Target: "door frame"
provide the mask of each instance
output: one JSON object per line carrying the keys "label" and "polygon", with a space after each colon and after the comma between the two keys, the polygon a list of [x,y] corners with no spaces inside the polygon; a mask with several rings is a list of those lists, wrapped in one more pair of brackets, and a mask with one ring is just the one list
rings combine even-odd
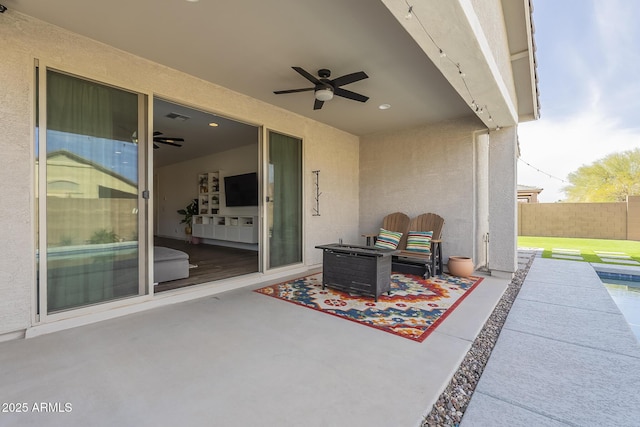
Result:
{"label": "door frame", "polygon": [[[38,209],[34,213],[34,241],[36,241],[36,251],[45,248],[38,264],[34,258],[35,278],[33,295],[32,326],[93,314],[130,305],[134,303],[147,301],[152,298],[152,290],[149,282],[152,275],[153,261],[153,254],[150,250],[153,236],[149,237],[153,226],[153,219],[149,210],[150,198],[146,199],[142,196],[147,194],[152,177],[150,167],[151,156],[149,154],[151,143],[149,128],[149,118],[152,113],[152,108],[149,104],[151,97],[149,92],[133,88],[125,84],[62,66],[47,59],[34,58],[34,88],[33,151],[33,165],[42,158],[42,153],[47,153],[47,71],[50,70],[94,83],[136,94],[138,99],[138,209],[138,294],[121,298],[59,311],[54,313],[48,314],[47,267],[47,217],[47,164],[39,161],[34,175],[38,180],[32,193],[38,204]],[[35,134],[36,124],[39,130]],[[39,154],[36,159],[36,148]],[[36,111],[38,119],[36,123]]]}

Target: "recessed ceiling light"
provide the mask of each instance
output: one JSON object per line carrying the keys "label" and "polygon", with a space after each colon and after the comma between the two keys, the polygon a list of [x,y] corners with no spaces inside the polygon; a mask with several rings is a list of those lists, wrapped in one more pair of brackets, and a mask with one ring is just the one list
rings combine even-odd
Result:
{"label": "recessed ceiling light", "polygon": [[215,127],[219,126],[217,123],[213,122],[212,122],[208,124],[210,125],[208,126]]}
{"label": "recessed ceiling light", "polygon": [[185,1],[192,2],[197,2],[200,0],[187,0]]}
{"label": "recessed ceiling light", "polygon": [[378,108],[382,110],[386,110],[392,107],[391,106],[390,104],[380,104]]}

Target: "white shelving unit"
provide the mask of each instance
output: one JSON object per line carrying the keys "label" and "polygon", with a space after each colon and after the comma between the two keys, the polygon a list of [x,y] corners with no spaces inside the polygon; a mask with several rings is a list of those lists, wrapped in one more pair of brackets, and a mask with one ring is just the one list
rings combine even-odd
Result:
{"label": "white shelving unit", "polygon": [[218,214],[220,207],[220,171],[204,173],[198,174],[198,190],[199,212],[200,215],[207,215]]}
{"label": "white shelving unit", "polygon": [[258,216],[252,216],[214,215],[199,215],[194,217],[192,229],[193,236],[204,238],[246,243],[258,243]]}
{"label": "white shelving unit", "polygon": [[258,243],[258,217],[242,215],[220,215],[221,181],[221,171],[216,171],[198,174],[198,190],[199,214],[193,216],[192,235],[196,237],[253,244]]}

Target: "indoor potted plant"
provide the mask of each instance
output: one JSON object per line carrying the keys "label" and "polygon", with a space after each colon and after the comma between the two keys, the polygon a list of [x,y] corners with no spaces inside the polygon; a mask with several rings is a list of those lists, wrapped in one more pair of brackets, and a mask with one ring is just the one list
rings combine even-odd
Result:
{"label": "indoor potted plant", "polygon": [[192,231],[192,220],[193,216],[198,214],[198,199],[193,199],[190,204],[183,209],[177,211],[178,214],[183,215],[183,219],[180,222],[180,224],[185,224],[185,234],[191,235]]}

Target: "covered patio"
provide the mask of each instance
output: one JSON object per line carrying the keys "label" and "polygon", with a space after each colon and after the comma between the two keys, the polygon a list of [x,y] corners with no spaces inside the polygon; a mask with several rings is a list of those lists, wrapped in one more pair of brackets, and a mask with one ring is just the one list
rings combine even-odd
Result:
{"label": "covered patio", "polygon": [[[29,339],[0,343],[0,364],[4,370],[0,391],[4,402],[27,403],[28,413],[1,413],[0,422],[3,426],[45,425],[50,426],[176,425],[265,426],[418,426],[449,381],[509,283],[506,279],[482,276],[484,280],[424,342],[420,343],[252,292],[265,283]],[[33,404],[43,404],[50,411],[33,412]]]}
{"label": "covered patio", "polygon": [[[8,8],[0,17],[0,36],[6,43],[0,73],[6,88],[0,109],[10,119],[0,122],[6,149],[0,167],[1,227],[8,245],[0,251],[0,364],[4,368],[0,393],[15,411],[0,413],[0,425],[205,425],[418,426],[451,378],[517,270],[516,211],[517,125],[539,117],[530,1],[454,2],[429,1],[412,6],[401,0],[326,2],[321,7],[332,23],[318,18],[316,2],[241,3],[181,2],[170,8],[147,1],[93,5],[75,0],[53,3],[1,0]],[[47,131],[56,132],[44,95],[56,76],[111,90],[137,106],[133,128],[110,140],[125,144],[137,153],[135,200],[137,208],[126,209],[139,230],[128,237],[138,248],[138,276],[126,296],[49,309],[49,290],[66,290],[66,282],[50,280],[47,262],[36,266],[36,255],[69,238],[48,239],[50,190],[85,182],[55,180],[39,157],[47,147]],[[378,231],[383,216],[400,210],[412,217],[431,211],[446,219],[443,256],[470,256],[485,280],[421,343],[257,294],[254,289],[321,270],[322,254],[315,246],[335,242],[362,243],[361,235]],[[153,237],[183,238],[177,211],[195,196],[198,174],[222,169],[235,174],[256,171],[261,188],[260,201],[251,212],[258,230],[259,272],[170,292],[154,293]],[[153,124],[158,99],[253,126],[257,141],[250,152],[238,147],[165,166],[153,163],[164,149],[178,159],[179,147],[154,148],[155,132],[175,136]],[[272,199],[268,198],[271,134],[295,139],[295,166],[300,168],[295,239],[280,242],[273,240]],[[372,100],[335,99],[321,109],[315,109],[322,87],[303,88],[303,94],[274,93],[316,81],[291,67],[314,71],[332,68],[334,76],[369,75],[350,88]],[[288,244],[296,248],[295,260],[271,264],[272,255]],[[210,143],[210,139],[190,140],[182,148]],[[314,171],[322,171],[321,187],[314,179]],[[229,216],[249,215],[231,208]]]}
{"label": "covered patio", "polygon": [[[168,300],[155,292],[153,238],[181,239],[186,236],[178,212],[198,194],[198,173],[219,173],[221,177],[255,173],[260,191],[258,206],[219,206],[221,216],[249,216],[257,234],[258,280],[278,280],[283,275],[320,268],[323,254],[315,246],[344,240],[350,244],[363,243],[360,235],[379,231],[382,218],[391,212],[403,211],[412,218],[431,211],[445,218],[444,262],[451,256],[472,257],[475,267],[509,281],[516,269],[516,161],[518,123],[538,119],[535,52],[530,0],[485,3],[432,1],[410,6],[400,0],[346,3],[335,0],[322,5],[333,21],[329,31],[324,20],[317,19],[315,2],[281,1],[276,7],[259,2],[223,4],[179,2],[175,8],[158,8],[153,2],[118,1],[97,9],[76,0],[63,3],[1,1],[6,8],[0,15],[0,35],[6,41],[0,75],[5,83],[2,110],[11,119],[0,123],[5,140],[0,192],[6,209],[0,220],[6,241],[12,243],[0,252],[0,342],[128,314],[164,304]],[[69,280],[59,275],[56,254],[94,244],[98,249],[127,246],[127,260],[138,270],[112,281],[114,267],[102,265],[106,284],[90,297],[62,302],[55,297],[69,291]],[[234,139],[221,133],[204,138],[183,138],[161,125],[160,119],[186,116],[161,109],[158,101],[252,127],[252,145],[230,148],[221,143]],[[290,151],[297,150],[285,163],[296,172],[295,221],[283,221],[291,210],[271,208],[289,197],[269,197],[272,159],[269,158],[281,135]],[[66,84],[101,89],[125,100],[99,110],[110,112],[98,122],[82,119],[71,128],[50,113],[73,118],[72,110],[87,111],[81,96],[64,103],[68,111],[57,107],[70,93]],[[317,87],[302,87],[318,80],[310,74],[331,68],[338,83],[371,98],[365,103],[353,99],[333,99],[321,109],[315,109]],[[69,155],[40,162],[40,153],[62,147],[81,154],[85,148],[101,160],[91,173],[75,173],[90,168],[57,167],[71,163]],[[106,171],[117,166],[128,180],[127,198],[122,191],[98,191],[113,186]],[[184,147],[155,147],[157,133],[184,140]],[[211,283],[171,302],[205,297],[208,290],[225,284]],[[201,153],[186,159],[191,147],[218,146],[215,153]],[[291,259],[273,261],[281,248],[294,248]],[[179,161],[173,164],[155,163],[162,153]],[[289,181],[282,175],[274,180],[274,189]],[[78,279],[76,295],[89,280]],[[336,85],[333,80],[315,86]]]}

